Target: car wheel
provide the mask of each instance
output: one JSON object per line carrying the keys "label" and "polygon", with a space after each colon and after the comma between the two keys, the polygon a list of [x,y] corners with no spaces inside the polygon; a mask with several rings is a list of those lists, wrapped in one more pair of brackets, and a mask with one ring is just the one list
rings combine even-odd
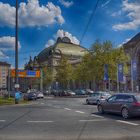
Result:
{"label": "car wheel", "polygon": [[86,101],[86,104],[90,104],[88,98]]}
{"label": "car wheel", "polygon": [[121,112],[121,114],[124,119],[128,119],[130,117],[129,112],[129,110],[128,109],[124,107]]}
{"label": "car wheel", "polygon": [[102,106],[101,105],[97,105],[99,106],[96,108],[98,108],[98,112],[101,114],[104,114],[104,111]]}

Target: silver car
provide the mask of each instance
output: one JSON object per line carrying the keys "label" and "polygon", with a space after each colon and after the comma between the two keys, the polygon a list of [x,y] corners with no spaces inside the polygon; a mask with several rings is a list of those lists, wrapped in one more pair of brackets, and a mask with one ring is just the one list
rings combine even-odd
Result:
{"label": "silver car", "polygon": [[89,104],[96,104],[100,103],[101,100],[104,100],[110,97],[112,95],[107,92],[103,92],[99,91],[100,92],[95,92],[86,98],[86,103]]}

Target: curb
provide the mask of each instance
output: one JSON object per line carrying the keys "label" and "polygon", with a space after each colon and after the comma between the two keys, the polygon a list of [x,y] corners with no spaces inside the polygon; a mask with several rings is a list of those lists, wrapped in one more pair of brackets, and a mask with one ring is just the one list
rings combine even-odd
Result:
{"label": "curb", "polygon": [[33,103],[29,103],[25,104],[27,103],[23,104],[13,104],[5,105],[1,105],[0,108],[3,107],[10,107],[23,106],[38,104],[36,103],[31,102]]}

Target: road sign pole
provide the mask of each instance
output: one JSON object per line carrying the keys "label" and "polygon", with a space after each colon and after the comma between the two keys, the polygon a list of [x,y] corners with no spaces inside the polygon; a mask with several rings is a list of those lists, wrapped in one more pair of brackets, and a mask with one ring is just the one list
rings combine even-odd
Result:
{"label": "road sign pole", "polygon": [[43,91],[43,75],[42,68],[40,68],[40,90]]}
{"label": "road sign pole", "polygon": [[11,80],[10,75],[10,68],[8,68],[8,96],[10,99],[10,78]]}
{"label": "road sign pole", "polygon": [[117,67],[117,90],[119,93],[119,83],[118,70],[118,65]]}
{"label": "road sign pole", "polygon": [[131,59],[131,89],[133,93],[134,89],[134,85],[133,76],[133,63]]}

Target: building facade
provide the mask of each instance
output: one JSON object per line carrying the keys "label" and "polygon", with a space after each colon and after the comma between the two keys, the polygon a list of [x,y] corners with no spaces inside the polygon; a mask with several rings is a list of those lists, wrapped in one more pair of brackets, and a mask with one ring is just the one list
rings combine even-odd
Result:
{"label": "building facade", "polygon": [[[135,60],[137,63],[137,67],[136,65],[137,71],[137,77],[135,81],[134,82],[134,89],[136,92],[136,89],[140,91],[140,33],[139,33],[136,35],[126,43],[122,46],[124,47],[126,53],[129,54],[131,60]],[[127,82],[128,84],[128,88],[129,86],[131,90],[132,89],[131,82],[131,63],[130,61],[128,65],[129,67],[129,73]]]}
{"label": "building facade", "polygon": [[6,62],[0,62],[0,90],[6,90],[8,87],[8,73],[10,69],[10,64],[9,64]]}
{"label": "building facade", "polygon": [[62,56],[68,57],[67,58],[70,64],[72,64],[74,66],[80,63],[81,62],[81,58],[89,51],[87,49],[79,45],[73,44],[69,38],[68,37],[64,37],[62,38],[58,38],[55,44],[46,48],[37,55],[39,56],[35,56],[33,60],[30,58],[29,62],[25,65],[25,69],[29,69],[33,70],[38,69],[42,66],[48,65],[46,66],[51,67],[52,67],[55,72],[55,67],[57,67]]}
{"label": "building facade", "polygon": [[58,67],[60,59],[63,57],[61,56],[65,56],[70,64],[74,67],[80,63],[82,59],[82,58],[88,51],[87,49],[79,45],[73,44],[69,38],[68,37],[64,37],[62,38],[58,38],[55,44],[46,48],[42,51],[36,56],[35,55],[34,59],[30,58],[29,62],[25,65],[25,69],[28,70],[37,70],[44,66],[50,67],[53,73],[53,77],[55,82],[56,68]]}

